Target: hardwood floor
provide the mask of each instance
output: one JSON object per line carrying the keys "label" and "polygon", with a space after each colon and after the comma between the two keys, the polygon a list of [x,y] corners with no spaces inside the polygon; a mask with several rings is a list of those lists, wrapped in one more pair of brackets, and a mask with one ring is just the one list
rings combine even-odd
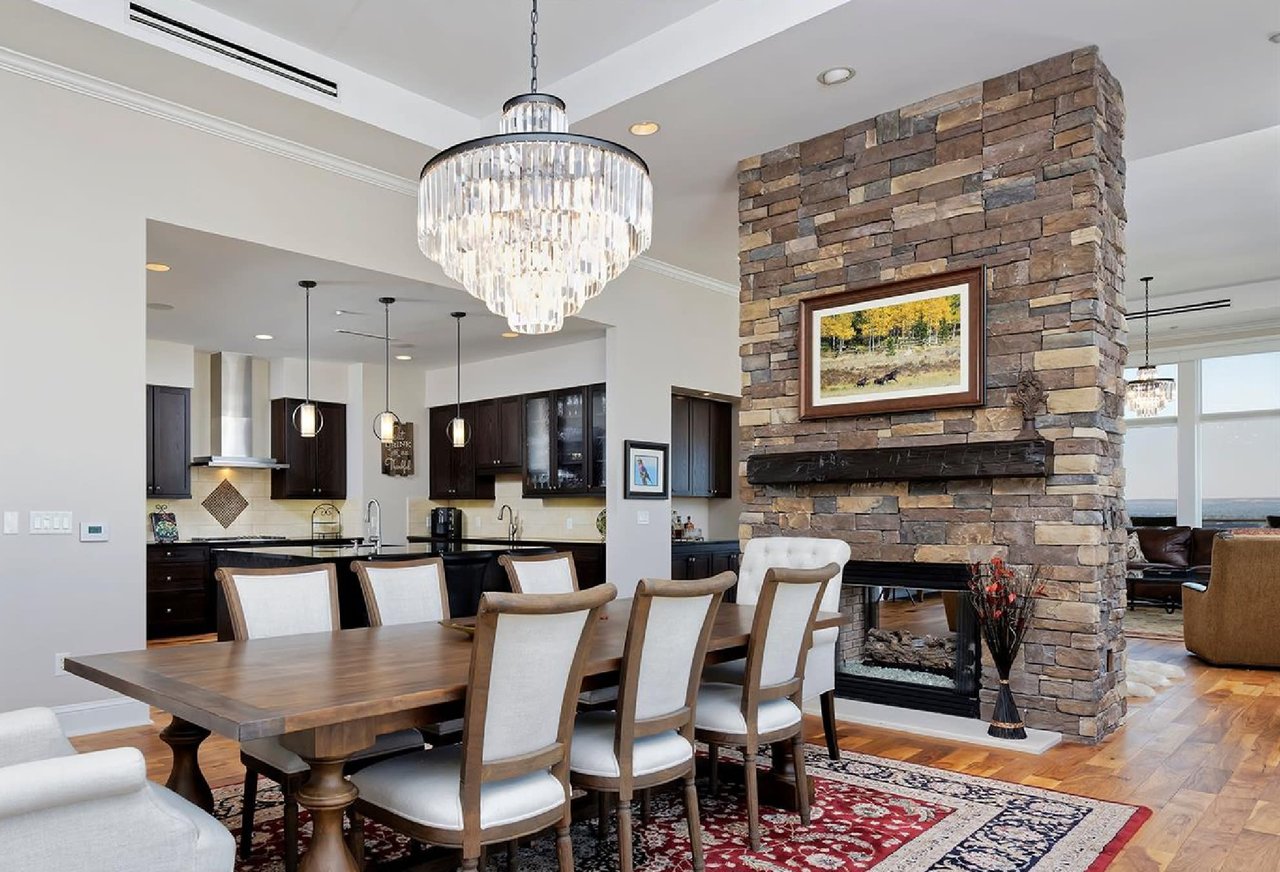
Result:
{"label": "hardwood floor", "polygon": [[[1131,701],[1127,724],[1115,735],[1097,746],[1064,744],[1039,757],[992,750],[848,724],[840,727],[841,748],[993,778],[1150,807],[1155,813],[1113,865],[1110,872],[1161,870],[1172,872],[1266,872],[1280,867],[1280,672],[1209,668],[1188,655],[1178,642],[1130,640],[1130,659],[1162,660],[1183,666],[1189,675],[1150,701]],[[168,776],[169,752],[156,735],[168,717],[157,712],[153,726],[75,739],[81,751],[128,745],[140,748],[147,758],[150,776],[161,782]],[[243,779],[235,743],[213,736],[202,745],[201,762],[210,784],[225,785]],[[806,725],[810,741],[821,743],[821,723],[812,718]]]}

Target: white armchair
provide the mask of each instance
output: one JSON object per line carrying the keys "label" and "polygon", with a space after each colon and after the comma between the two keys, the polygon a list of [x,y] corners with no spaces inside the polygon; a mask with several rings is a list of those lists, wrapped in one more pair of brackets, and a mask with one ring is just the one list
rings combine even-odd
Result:
{"label": "white armchair", "polygon": [[[849,543],[836,539],[776,536],[756,538],[748,541],[741,557],[737,590],[737,603],[754,606],[759,598],[765,574],[769,568],[814,569],[835,563],[842,570],[852,555]],[[803,695],[805,700],[820,698],[827,749],[832,759],[839,759],[834,713],[834,704],[837,628],[814,630],[813,644],[806,661]],[[740,683],[744,660],[709,667],[703,675],[707,681]],[[822,612],[839,612],[840,582],[838,577],[827,585],[820,606]]]}
{"label": "white armchair", "polygon": [[218,821],[170,791],[147,780],[145,760],[137,749],[123,748],[78,755],[63,734],[52,711],[45,709],[26,709],[0,715],[0,852],[6,872],[212,872],[231,872],[234,864],[234,839]]}

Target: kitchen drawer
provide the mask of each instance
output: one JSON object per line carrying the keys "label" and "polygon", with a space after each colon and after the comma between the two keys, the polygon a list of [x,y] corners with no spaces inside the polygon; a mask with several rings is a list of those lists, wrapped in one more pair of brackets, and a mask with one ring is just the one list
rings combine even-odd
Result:
{"label": "kitchen drawer", "polygon": [[162,625],[169,625],[188,629],[192,632],[208,632],[211,623],[208,597],[203,590],[180,590],[176,591],[150,591],[147,596],[147,620],[150,637],[152,628]]}
{"label": "kitchen drawer", "polygon": [[152,544],[147,547],[148,564],[163,563],[195,563],[204,564],[209,560],[208,548],[204,546],[166,545]]}
{"label": "kitchen drawer", "polygon": [[165,562],[148,566],[147,585],[149,591],[184,590],[192,590],[205,591],[208,568],[205,562],[195,563]]}

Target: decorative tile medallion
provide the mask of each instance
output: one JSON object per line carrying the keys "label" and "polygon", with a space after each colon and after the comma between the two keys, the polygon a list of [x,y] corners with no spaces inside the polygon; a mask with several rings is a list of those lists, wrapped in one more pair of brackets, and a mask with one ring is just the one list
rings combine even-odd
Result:
{"label": "decorative tile medallion", "polygon": [[250,505],[245,498],[230,481],[224,479],[202,502],[202,506],[219,522],[224,529],[229,527],[244,511]]}

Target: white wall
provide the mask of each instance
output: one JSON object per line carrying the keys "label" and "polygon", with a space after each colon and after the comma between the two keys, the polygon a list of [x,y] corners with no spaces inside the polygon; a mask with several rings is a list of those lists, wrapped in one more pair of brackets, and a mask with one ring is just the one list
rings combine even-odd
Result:
{"label": "white wall", "polygon": [[[351,367],[362,371],[363,401],[358,418],[350,402],[348,409],[348,450],[355,446],[358,453],[362,480],[357,491],[349,489],[347,505],[361,512],[368,500],[377,498],[380,506],[383,541],[392,544],[404,543],[409,530],[409,504],[411,499],[426,496],[428,489],[426,408],[422,400],[426,382],[424,370],[393,364],[390,388],[390,406],[403,422],[414,424],[414,476],[385,476],[381,471],[381,447],[373,432],[373,419],[383,408],[385,398],[384,367],[370,364]],[[353,471],[349,461],[349,477]]]}
{"label": "white wall", "polygon": [[192,346],[168,341],[148,339],[146,346],[146,384],[192,388],[195,383],[195,351]]}
{"label": "white wall", "polygon": [[[605,360],[606,348],[605,338],[599,338],[544,350],[534,351],[489,360],[464,363],[462,369],[461,402],[595,383],[606,380]],[[425,402],[428,407],[453,403],[457,394],[455,366],[427,370]]]}

